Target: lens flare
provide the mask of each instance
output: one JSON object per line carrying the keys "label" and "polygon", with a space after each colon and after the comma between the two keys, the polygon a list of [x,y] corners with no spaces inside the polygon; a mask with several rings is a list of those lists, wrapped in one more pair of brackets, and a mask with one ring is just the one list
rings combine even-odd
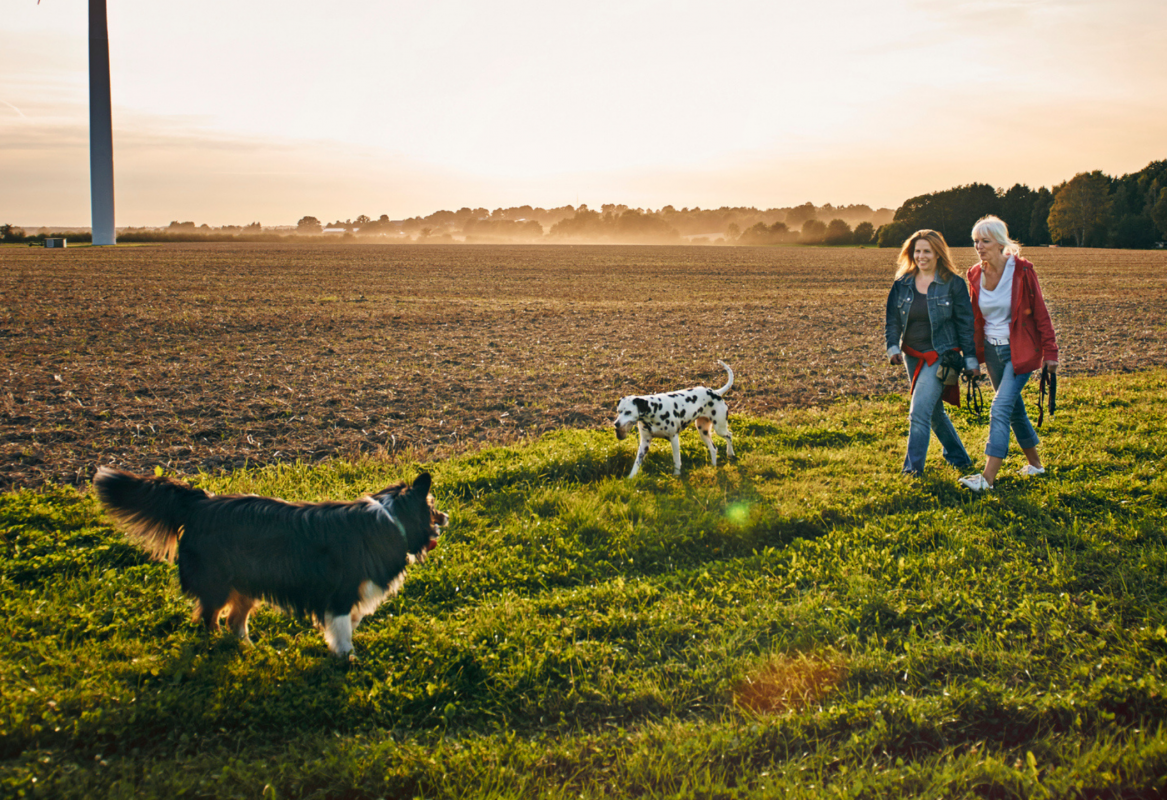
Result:
{"label": "lens flare", "polygon": [[730,504],[726,509],[725,514],[726,518],[733,524],[739,526],[745,525],[749,521],[751,505],[743,501],[739,501]]}

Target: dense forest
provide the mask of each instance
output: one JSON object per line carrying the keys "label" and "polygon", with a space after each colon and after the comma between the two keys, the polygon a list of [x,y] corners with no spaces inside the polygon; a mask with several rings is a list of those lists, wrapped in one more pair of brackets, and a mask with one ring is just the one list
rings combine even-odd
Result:
{"label": "dense forest", "polygon": [[996,189],[986,184],[972,184],[910,198],[897,209],[894,220],[878,230],[877,239],[880,246],[899,246],[913,232],[924,227],[938,230],[952,244],[966,244],[976,220],[987,214],[997,214],[1008,224],[1011,236],[1027,244],[1138,249],[1153,247],[1167,239],[1167,161],[1155,161],[1137,173],[1114,178],[1097,171],[1081,173],[1055,187],[1034,189],[1020,183],[1008,189]]}
{"label": "dense forest", "polygon": [[[318,237],[416,243],[583,243],[703,244],[763,246],[788,244],[900,246],[916,229],[937,229],[953,245],[965,244],[977,218],[995,213],[1008,223],[1011,235],[1025,244],[1150,249],[1167,240],[1167,161],[1154,161],[1139,172],[1115,178],[1098,171],[1080,173],[1053,188],[1015,185],[1007,189],[977,182],[910,198],[895,210],[859,205],[842,206],[805,204],[783,208],[726,207],[711,209],[665,206],[655,210],[608,203],[597,210],[584,205],[545,209],[526,205],[512,208],[443,210],[395,221],[385,215],[323,222],[314,216],[303,216],[295,226],[265,227],[256,221],[244,226],[213,227],[177,221],[164,228],[120,228],[118,241],[274,241]],[[8,224],[0,227],[0,241],[36,243],[51,235],[65,235],[76,241],[87,241],[88,231],[24,231]]]}

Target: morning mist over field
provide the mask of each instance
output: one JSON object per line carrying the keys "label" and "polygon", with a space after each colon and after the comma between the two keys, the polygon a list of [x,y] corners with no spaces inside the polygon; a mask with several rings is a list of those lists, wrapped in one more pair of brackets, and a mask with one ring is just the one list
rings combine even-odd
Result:
{"label": "morning mist over field", "polygon": [[[899,0],[875,6],[857,1],[786,7],[757,1],[709,4],[598,3],[582,8],[519,2],[505,9],[468,3],[421,6],[359,2],[339,9],[301,2],[239,6],[215,0],[195,8],[112,0],[108,8],[118,226],[159,226],[189,218],[214,226],[237,224],[292,225],[308,213],[328,221],[366,214],[404,220],[440,209],[625,205],[634,208],[792,207],[805,203],[897,208],[906,198],[980,181],[995,186],[1053,186],[1081,172],[1134,173],[1161,156],[1167,136],[1167,57],[1158,42],[1167,14],[1158,0],[1124,0],[1109,4],[1043,0],[961,4]],[[85,5],[77,0],[13,3],[0,37],[0,223],[85,227],[89,222]]]}

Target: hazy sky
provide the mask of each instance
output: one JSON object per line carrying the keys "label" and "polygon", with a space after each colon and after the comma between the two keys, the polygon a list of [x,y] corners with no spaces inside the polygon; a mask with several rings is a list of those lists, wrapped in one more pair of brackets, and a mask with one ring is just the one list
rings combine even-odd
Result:
{"label": "hazy sky", "polygon": [[[424,215],[440,208],[624,204],[634,207],[867,203],[894,208],[910,196],[967,183],[1052,185],[1093,168],[1121,176],[1167,156],[1167,3],[1162,0],[948,0],[752,0],[708,2],[625,0],[584,3],[355,0],[345,3],[109,0],[117,225],[292,223],[309,213],[322,219]],[[79,0],[6,0],[0,31],[0,223],[89,225],[87,3]]]}

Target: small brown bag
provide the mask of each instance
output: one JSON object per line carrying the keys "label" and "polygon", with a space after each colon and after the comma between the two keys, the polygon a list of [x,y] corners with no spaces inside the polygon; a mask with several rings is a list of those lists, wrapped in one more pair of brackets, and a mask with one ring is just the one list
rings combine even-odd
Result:
{"label": "small brown bag", "polygon": [[943,353],[940,358],[940,365],[937,371],[937,377],[946,386],[958,385],[961,375],[965,369],[963,358],[958,350],[953,349]]}

